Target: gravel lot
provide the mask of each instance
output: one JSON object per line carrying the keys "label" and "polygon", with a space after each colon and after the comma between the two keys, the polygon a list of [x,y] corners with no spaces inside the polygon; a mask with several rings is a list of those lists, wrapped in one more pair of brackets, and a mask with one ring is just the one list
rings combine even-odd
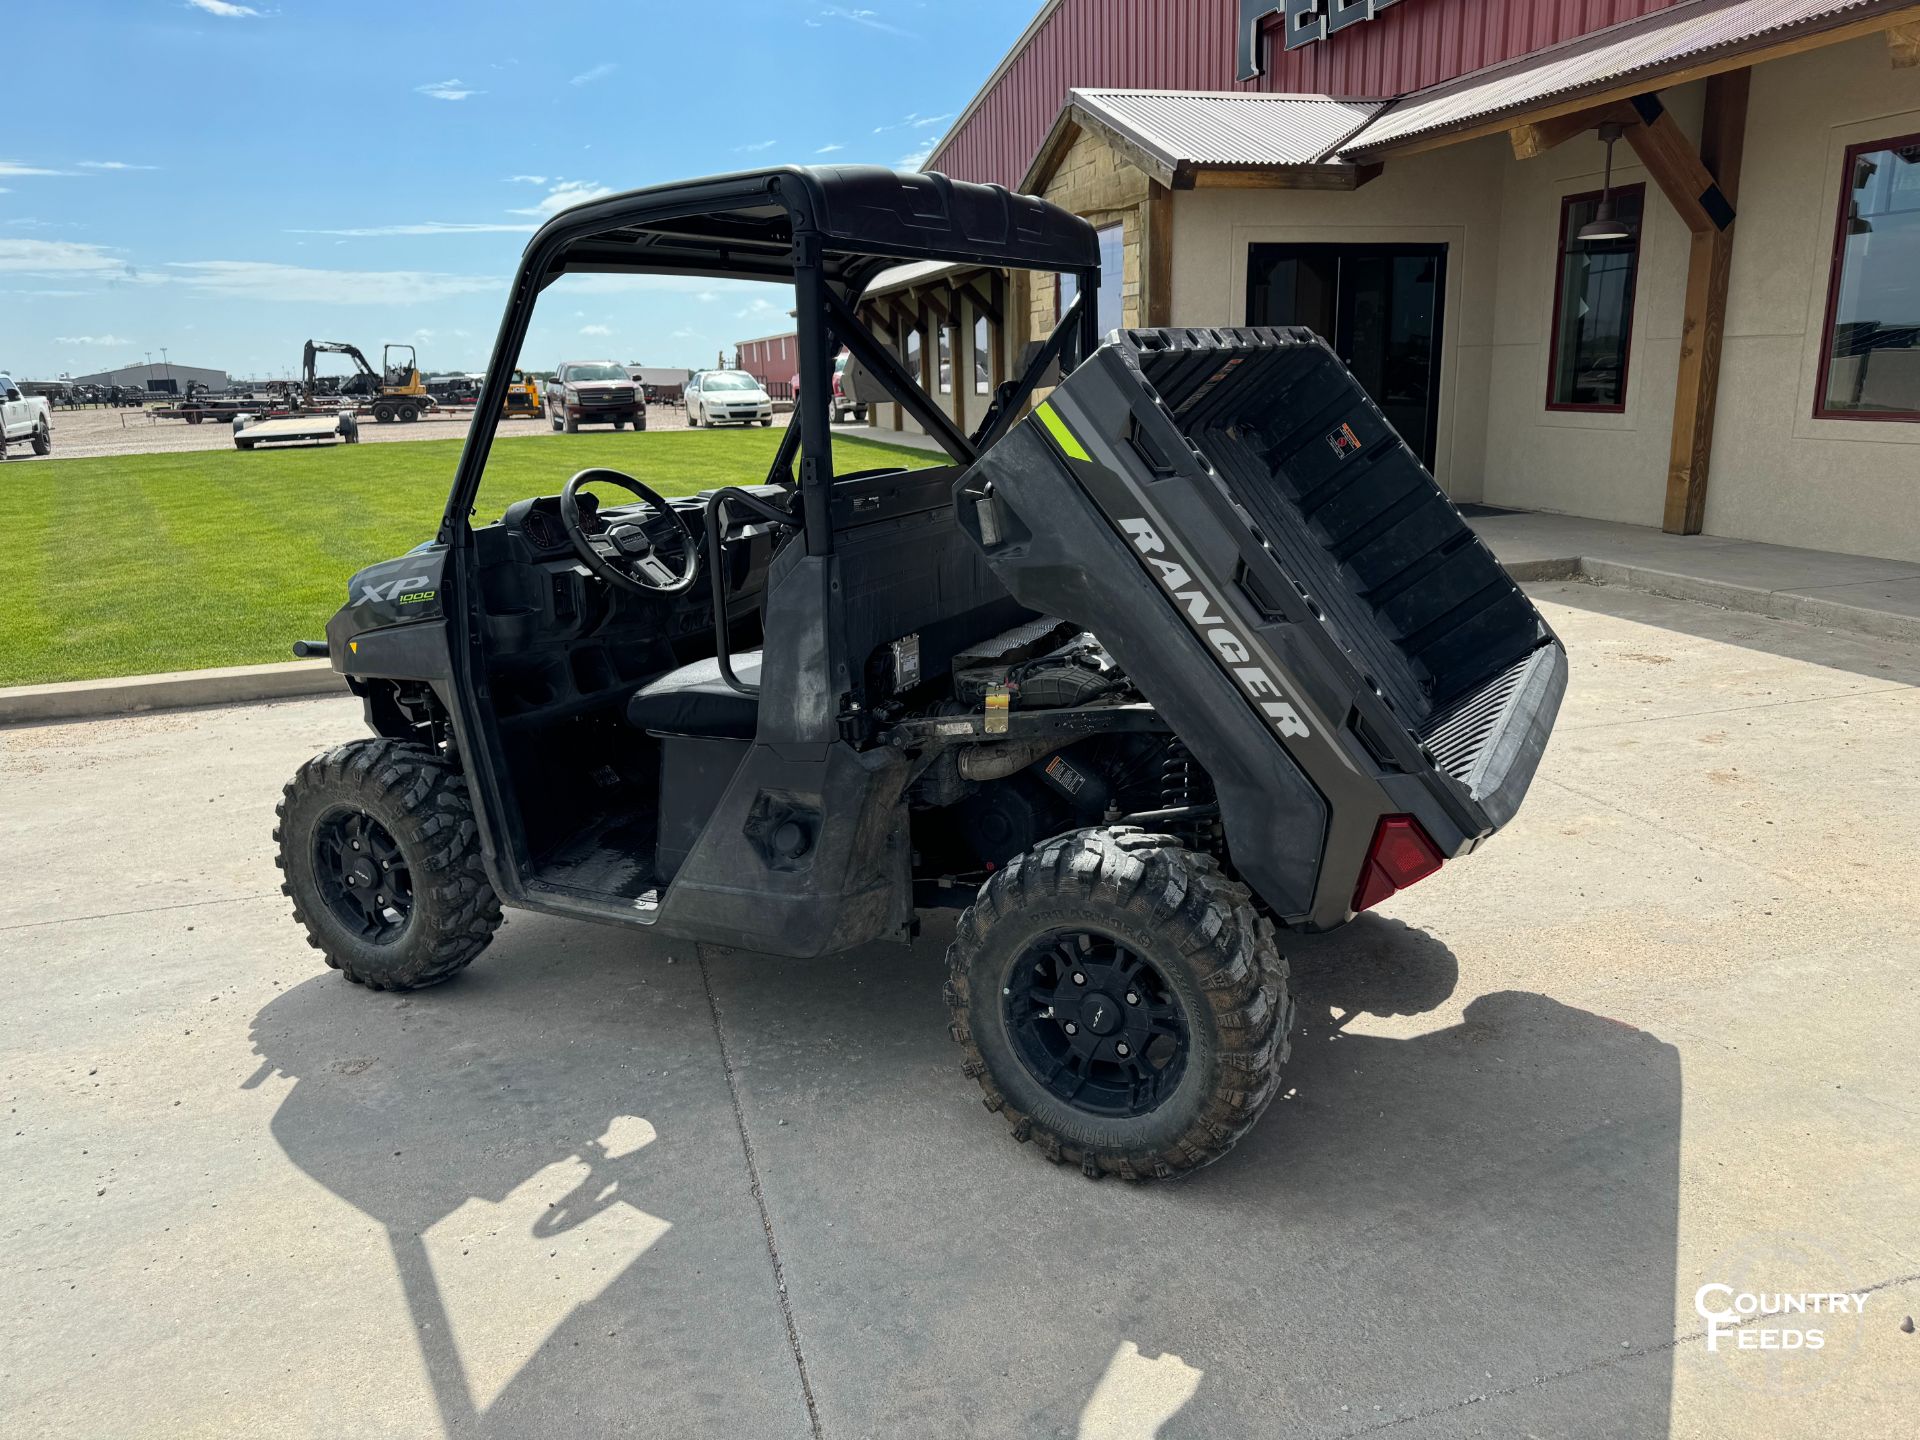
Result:
{"label": "gravel lot", "polygon": [[[1049,1166],[982,1108],[944,1028],[941,922],[917,948],[792,963],[516,913],[471,971],[416,996],[366,994],[324,969],[289,920],[266,838],[283,779],[313,750],[362,732],[349,698],[0,731],[1,895],[0,1128],[0,1434],[17,1435],[432,1435],[1234,1440],[1238,1437],[1895,1437],[1920,1413],[1920,1341],[1899,1323],[1920,1309],[1920,1129],[1912,1094],[1920,904],[1890,819],[1919,811],[1920,654],[1888,644],[1596,586],[1532,587],[1573,657],[1569,701],[1525,809],[1496,842],[1335,935],[1288,942],[1301,1009],[1285,1095],[1228,1159],[1178,1185],[1094,1184]],[[1866,1293],[1818,1354],[1708,1349],[1693,1298],[1705,1283]]]}
{"label": "gravel lot", "polygon": [[[232,449],[230,427],[213,423],[194,425],[179,420],[158,420],[145,411],[96,408],[54,411],[54,452],[48,459]],[[361,423],[361,442],[388,443],[461,438],[466,434],[471,418],[426,418],[411,424],[377,424],[368,419]],[[648,412],[649,429],[685,429],[685,408],[653,405]],[[503,420],[499,433],[506,437],[552,435],[545,420]],[[10,446],[7,463],[35,458],[25,445]]]}

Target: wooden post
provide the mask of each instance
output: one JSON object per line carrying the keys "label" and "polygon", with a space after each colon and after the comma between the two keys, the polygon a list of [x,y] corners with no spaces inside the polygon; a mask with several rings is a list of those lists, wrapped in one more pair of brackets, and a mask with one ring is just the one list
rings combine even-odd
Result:
{"label": "wooden post", "polygon": [[1143,208],[1147,224],[1142,267],[1144,287],[1144,325],[1149,328],[1164,328],[1172,325],[1173,191],[1155,182],[1150,184],[1150,195]]}
{"label": "wooden post", "polygon": [[1740,70],[1714,76],[1708,81],[1701,147],[1698,156],[1655,96],[1636,101],[1644,123],[1628,128],[1627,139],[1692,232],[1662,529],[1673,534],[1698,534],[1703,526],[1713,441],[1737,196],[1745,132],[1750,71]]}

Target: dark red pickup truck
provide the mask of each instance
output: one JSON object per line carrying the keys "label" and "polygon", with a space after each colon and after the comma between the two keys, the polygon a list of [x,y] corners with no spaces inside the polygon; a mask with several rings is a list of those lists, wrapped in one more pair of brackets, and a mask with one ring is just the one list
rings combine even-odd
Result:
{"label": "dark red pickup truck", "polygon": [[574,433],[581,425],[609,423],[617,430],[630,422],[635,430],[646,429],[645,395],[623,366],[610,361],[591,362],[565,362],[558,366],[546,394],[546,413],[553,429]]}

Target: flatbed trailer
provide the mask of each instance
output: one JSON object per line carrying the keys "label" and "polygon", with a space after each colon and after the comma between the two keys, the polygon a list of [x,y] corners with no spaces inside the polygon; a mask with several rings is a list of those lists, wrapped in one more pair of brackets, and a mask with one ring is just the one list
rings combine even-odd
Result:
{"label": "flatbed trailer", "polygon": [[336,442],[351,444],[359,441],[358,421],[351,408],[342,406],[329,416],[316,413],[261,419],[245,414],[235,419],[233,439],[236,449],[249,451],[263,444],[324,444]]}

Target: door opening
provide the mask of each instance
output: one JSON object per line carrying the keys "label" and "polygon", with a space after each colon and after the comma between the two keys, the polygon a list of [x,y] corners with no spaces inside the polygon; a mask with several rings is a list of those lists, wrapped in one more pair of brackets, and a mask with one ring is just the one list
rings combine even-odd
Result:
{"label": "door opening", "polygon": [[1311,328],[1329,342],[1429,471],[1434,467],[1439,417],[1440,356],[1447,258],[1445,245],[1351,244],[1254,244],[1249,247],[1247,324],[1257,326],[1300,325]]}

